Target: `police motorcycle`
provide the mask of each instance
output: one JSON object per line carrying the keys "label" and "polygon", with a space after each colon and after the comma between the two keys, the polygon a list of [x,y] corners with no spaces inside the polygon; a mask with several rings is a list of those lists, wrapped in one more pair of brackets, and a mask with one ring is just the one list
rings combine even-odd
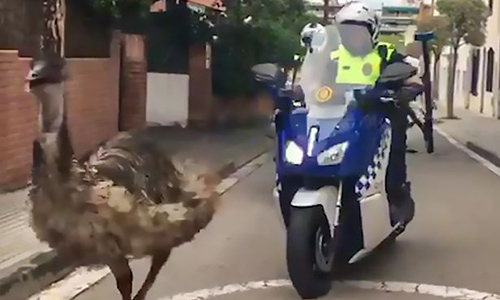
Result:
{"label": "police motorcycle", "polygon": [[[422,85],[405,86],[404,81],[416,75],[417,69],[403,62],[390,65],[384,70],[375,86],[342,84],[338,83],[341,76],[339,63],[331,57],[332,53],[339,50],[343,44],[342,36],[348,36],[358,39],[358,44],[365,48],[367,54],[371,51],[371,38],[365,27],[357,25],[343,25],[335,24],[324,27],[324,34],[314,36],[307,44],[308,52],[301,67],[298,89],[282,89],[286,78],[278,66],[271,64],[254,65],[253,71],[256,80],[264,84],[272,94],[276,105],[275,124],[277,139],[275,158],[277,174],[278,195],[282,214],[287,230],[286,258],[289,275],[295,289],[304,300],[321,297],[329,292],[337,270],[344,266],[359,261],[383,242],[393,240],[404,231],[406,224],[398,224],[391,215],[385,188],[385,178],[391,142],[391,124],[384,113],[384,106],[405,105],[422,93]],[[361,72],[368,74],[371,66],[365,66]]]}

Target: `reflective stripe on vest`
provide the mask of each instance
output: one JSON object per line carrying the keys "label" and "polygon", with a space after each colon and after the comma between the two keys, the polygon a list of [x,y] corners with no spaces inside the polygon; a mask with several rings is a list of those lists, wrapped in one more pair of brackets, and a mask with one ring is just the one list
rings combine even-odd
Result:
{"label": "reflective stripe on vest", "polygon": [[395,50],[392,45],[385,43],[379,43],[375,49],[369,54],[364,57],[360,57],[354,56],[341,45],[338,50],[331,52],[330,59],[338,61],[338,71],[336,80],[336,84],[370,85],[374,85],[379,77],[382,60],[378,52],[378,46],[387,46],[387,59],[389,59]]}

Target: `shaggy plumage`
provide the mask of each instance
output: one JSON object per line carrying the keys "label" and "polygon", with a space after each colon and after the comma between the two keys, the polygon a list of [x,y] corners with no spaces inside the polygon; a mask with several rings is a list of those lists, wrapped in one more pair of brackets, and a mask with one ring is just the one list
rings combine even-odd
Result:
{"label": "shaggy plumage", "polygon": [[220,180],[217,176],[211,175],[192,163],[171,161],[154,141],[142,136],[140,132],[119,134],[90,155],[87,161],[79,162],[74,159],[65,114],[62,83],[64,79],[64,60],[52,57],[33,61],[31,71],[27,78],[30,90],[40,102],[40,133],[34,143],[33,187],[30,193],[32,208],[32,226],[39,239],[48,243],[58,254],[77,266],[93,266],[108,265],[117,279],[117,286],[125,300],[131,299],[132,274],[128,265],[128,258],[152,257],[152,267],[144,285],[134,299],[145,299],[146,294],[173,248],[193,239],[195,235],[210,223],[219,198],[214,188]]}

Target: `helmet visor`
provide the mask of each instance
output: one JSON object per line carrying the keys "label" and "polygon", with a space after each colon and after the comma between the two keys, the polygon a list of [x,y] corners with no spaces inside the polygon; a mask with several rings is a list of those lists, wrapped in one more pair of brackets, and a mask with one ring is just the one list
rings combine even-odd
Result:
{"label": "helmet visor", "polygon": [[338,26],[343,46],[352,54],[356,56],[365,56],[371,52],[373,48],[372,38],[367,26],[364,23],[363,25],[348,23],[343,23]]}

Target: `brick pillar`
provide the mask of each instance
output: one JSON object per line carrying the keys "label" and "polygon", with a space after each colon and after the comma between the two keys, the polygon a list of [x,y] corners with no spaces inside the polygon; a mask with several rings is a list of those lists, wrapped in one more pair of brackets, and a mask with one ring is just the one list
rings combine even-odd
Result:
{"label": "brick pillar", "polygon": [[209,44],[194,44],[190,46],[189,73],[189,115],[188,117],[190,126],[202,127],[212,125],[213,100],[212,97],[212,82],[211,59],[211,49]]}
{"label": "brick pillar", "polygon": [[120,100],[119,123],[120,130],[126,131],[131,129],[143,127],[146,121],[147,80],[147,60],[145,54],[145,39],[143,35],[124,34],[122,41],[122,52],[120,80]]}

